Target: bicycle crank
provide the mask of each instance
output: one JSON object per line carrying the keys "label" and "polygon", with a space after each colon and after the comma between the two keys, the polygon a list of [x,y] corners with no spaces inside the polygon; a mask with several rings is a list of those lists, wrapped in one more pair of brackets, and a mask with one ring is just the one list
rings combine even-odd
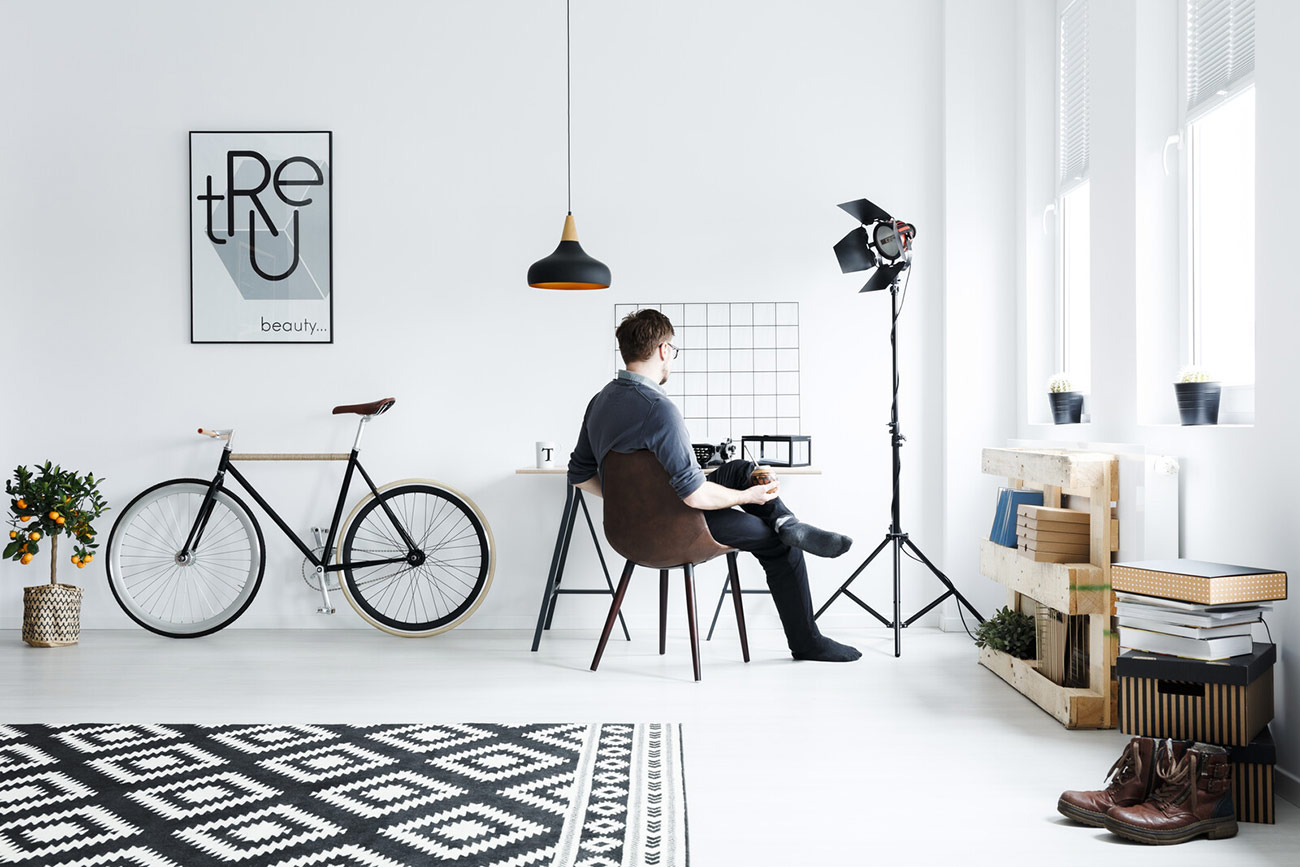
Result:
{"label": "bicycle crank", "polygon": [[[321,590],[320,575],[317,571],[317,567],[307,558],[303,558],[301,566],[302,577],[306,584],[313,590],[318,592]],[[334,591],[339,589],[338,573],[333,572],[324,574],[327,590]],[[312,548],[312,553],[319,560],[323,557],[324,547],[319,545]]]}

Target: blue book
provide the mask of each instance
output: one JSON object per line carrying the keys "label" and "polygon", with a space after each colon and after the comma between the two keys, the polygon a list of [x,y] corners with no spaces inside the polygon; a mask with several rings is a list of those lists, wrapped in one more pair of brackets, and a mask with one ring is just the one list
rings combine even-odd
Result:
{"label": "blue book", "polygon": [[999,488],[997,508],[989,540],[1006,547],[1017,548],[1017,515],[1019,505],[1043,505],[1043,495],[1041,491],[1019,489]]}

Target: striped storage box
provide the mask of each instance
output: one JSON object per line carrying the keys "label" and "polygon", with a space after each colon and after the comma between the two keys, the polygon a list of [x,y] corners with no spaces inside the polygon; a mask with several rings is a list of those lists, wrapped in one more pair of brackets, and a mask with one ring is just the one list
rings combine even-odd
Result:
{"label": "striped storage box", "polygon": [[1238,821],[1269,824],[1275,824],[1274,803],[1274,775],[1276,760],[1276,747],[1267,727],[1248,747],[1229,747],[1229,759],[1231,766],[1236,813]]}
{"label": "striped storage box", "polygon": [[1273,666],[1276,660],[1276,645],[1255,643],[1253,654],[1207,662],[1133,651],[1124,652],[1115,663],[1120,687],[1120,729],[1127,734],[1195,740],[1227,746],[1248,746],[1274,717]]}

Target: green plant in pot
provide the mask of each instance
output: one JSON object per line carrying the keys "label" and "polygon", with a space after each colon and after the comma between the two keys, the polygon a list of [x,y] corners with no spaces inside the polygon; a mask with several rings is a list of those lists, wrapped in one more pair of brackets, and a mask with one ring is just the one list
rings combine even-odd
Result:
{"label": "green plant in pot", "polygon": [[1174,387],[1182,425],[1217,425],[1221,394],[1221,384],[1213,379],[1207,371],[1197,365],[1187,365],[1181,369]]}
{"label": "green plant in pot", "polygon": [[1080,422],[1083,402],[1083,393],[1074,390],[1071,381],[1064,372],[1059,372],[1050,378],[1048,383],[1049,401],[1052,411],[1054,424],[1068,424]]}
{"label": "green plant in pot", "polygon": [[50,647],[74,644],[79,640],[81,587],[58,583],[59,537],[70,537],[73,545],[72,564],[81,569],[93,561],[96,547],[94,521],[109,508],[98,488],[101,480],[47,462],[34,470],[25,466],[17,467],[11,480],[6,482],[6,492],[10,499],[9,536],[3,557],[29,566],[47,543],[50,550],[50,583],[24,588],[23,640],[32,646]]}
{"label": "green plant in pot", "polygon": [[975,635],[975,642],[978,647],[988,647],[1021,659],[1035,658],[1036,640],[1034,621],[1032,617],[1004,606],[995,612],[994,616],[978,625]]}

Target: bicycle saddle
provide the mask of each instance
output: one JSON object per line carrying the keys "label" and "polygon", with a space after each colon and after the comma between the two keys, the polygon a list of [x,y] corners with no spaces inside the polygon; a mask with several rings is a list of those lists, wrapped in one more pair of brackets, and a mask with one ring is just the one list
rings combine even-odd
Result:
{"label": "bicycle saddle", "polygon": [[385,412],[395,404],[395,398],[390,397],[367,403],[352,405],[335,406],[331,414],[345,414],[349,413],[367,416],[373,416]]}

